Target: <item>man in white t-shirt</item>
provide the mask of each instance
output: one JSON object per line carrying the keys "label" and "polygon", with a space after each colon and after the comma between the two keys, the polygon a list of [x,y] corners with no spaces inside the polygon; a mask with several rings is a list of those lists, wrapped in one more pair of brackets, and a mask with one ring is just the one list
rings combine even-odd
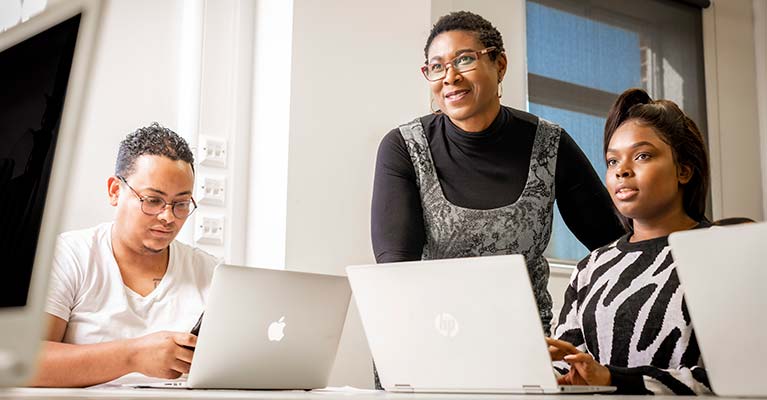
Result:
{"label": "man in white t-shirt", "polygon": [[189,370],[197,337],[189,333],[203,310],[216,259],[207,253],[173,240],[197,205],[192,198],[194,183],[193,155],[184,139],[172,131],[155,123],[129,134],[120,144],[114,175],[107,179],[108,199],[116,211],[115,220],[89,229],[63,233],[58,240],[46,309],[50,320],[50,328],[44,345],[38,374],[31,384],[35,386],[88,386],[106,382],[132,372],[154,377],[176,378]]}

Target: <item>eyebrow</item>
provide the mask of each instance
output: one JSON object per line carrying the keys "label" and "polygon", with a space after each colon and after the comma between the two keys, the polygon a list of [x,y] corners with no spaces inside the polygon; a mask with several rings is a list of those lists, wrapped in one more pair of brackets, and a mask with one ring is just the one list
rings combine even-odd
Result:
{"label": "eyebrow", "polygon": [[[166,195],[168,194],[158,189],[153,188],[149,187],[149,188],[142,189],[145,190],[151,191],[164,196],[168,196]],[[190,194],[191,196],[192,192],[187,190],[187,191],[180,192],[175,195],[174,197]]]}
{"label": "eyebrow", "polygon": [[[474,52],[478,51],[470,48],[466,48],[464,49],[460,49],[455,52],[453,57],[451,59],[459,56],[464,53],[469,52]],[[443,58],[440,56],[435,56],[431,58],[430,57],[429,62],[433,61],[437,59],[441,60]]]}
{"label": "eyebrow", "polygon": [[[649,146],[655,148],[657,147],[653,145],[653,144],[647,141],[642,141],[635,143],[631,146],[630,145],[630,149],[633,149],[644,146]],[[606,152],[607,153],[613,152],[617,152],[618,150],[612,148],[608,148]]]}

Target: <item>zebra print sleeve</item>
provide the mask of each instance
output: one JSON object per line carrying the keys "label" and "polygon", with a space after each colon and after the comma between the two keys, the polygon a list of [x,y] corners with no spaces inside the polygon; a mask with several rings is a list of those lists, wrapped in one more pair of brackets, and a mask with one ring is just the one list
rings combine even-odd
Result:
{"label": "zebra print sleeve", "polygon": [[[585,268],[588,258],[580,262],[571,275],[569,283],[564,296],[564,303],[562,307],[554,334],[554,338],[571,343],[583,352],[587,351],[581,325],[578,316],[578,282],[579,272]],[[556,361],[553,366],[560,374],[565,375],[569,370],[569,365],[563,361]]]}
{"label": "zebra print sleeve", "polygon": [[581,324],[578,315],[579,304],[578,303],[578,293],[580,289],[578,286],[580,272],[584,270],[590,257],[587,257],[578,264],[571,275],[569,284],[565,292],[563,305],[561,309],[558,321],[554,336],[557,339],[566,341],[574,345],[581,351],[586,351],[585,342]]}
{"label": "zebra print sleeve", "polygon": [[695,395],[712,394],[705,369],[697,366],[691,368],[683,367],[675,369],[661,369],[650,366],[627,368],[616,367],[607,365],[611,373],[612,385],[618,388],[617,394],[648,394],[665,395],[669,394],[684,395]]}

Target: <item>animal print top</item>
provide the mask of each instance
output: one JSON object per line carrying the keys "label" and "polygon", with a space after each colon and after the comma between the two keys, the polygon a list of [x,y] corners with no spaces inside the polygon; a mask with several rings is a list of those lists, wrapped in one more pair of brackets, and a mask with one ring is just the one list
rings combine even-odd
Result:
{"label": "animal print top", "polygon": [[[710,388],[671,253],[667,236],[634,243],[628,242],[628,234],[615,242],[594,251],[579,263],[571,278],[554,337],[571,343],[610,369],[613,386],[617,386],[620,394],[711,394]],[[560,362],[554,364],[562,372],[566,372],[567,364]],[[706,227],[708,223],[701,223],[698,227]]]}

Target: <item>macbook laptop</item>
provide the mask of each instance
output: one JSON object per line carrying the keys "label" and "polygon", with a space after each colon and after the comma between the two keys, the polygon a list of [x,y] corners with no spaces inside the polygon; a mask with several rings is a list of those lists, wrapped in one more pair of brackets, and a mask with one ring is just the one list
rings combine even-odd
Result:
{"label": "macbook laptop", "polygon": [[348,267],[347,272],[382,385],[387,391],[410,392],[509,393],[549,393],[614,391],[615,387],[561,386],[557,384],[524,259],[521,255],[502,256],[409,262]]}
{"label": "macbook laptop", "polygon": [[215,270],[191,368],[186,382],[170,381],[129,385],[136,387],[150,387],[220,389],[312,389],[326,387],[343,329],[351,294],[347,279],[339,276],[225,265],[220,265]]}
{"label": "macbook laptop", "polygon": [[767,326],[764,316],[767,309],[767,298],[764,287],[767,282],[767,222],[734,226],[718,227],[680,232],[670,235],[669,241],[690,316],[711,386],[715,393],[720,396],[767,397],[767,382],[764,378],[764,361],[767,357],[767,349],[762,342]]}

